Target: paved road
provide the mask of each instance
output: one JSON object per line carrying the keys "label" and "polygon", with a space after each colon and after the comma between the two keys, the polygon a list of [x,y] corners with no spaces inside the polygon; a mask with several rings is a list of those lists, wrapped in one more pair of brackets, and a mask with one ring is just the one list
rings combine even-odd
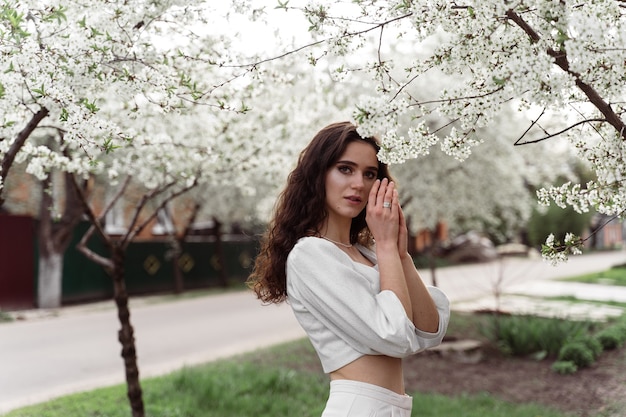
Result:
{"label": "paved road", "polygon": [[[60,312],[58,317],[33,319],[0,324],[0,413],[28,404],[39,402],[69,393],[125,382],[117,332],[119,328],[113,303],[98,303],[90,308],[67,308]],[[131,301],[131,319],[135,332],[141,377],[163,374],[183,366],[205,362],[304,336],[288,305],[274,306],[263,306],[248,292],[203,297],[170,302]]]}
{"label": "paved road", "polygon": [[[116,334],[119,327],[112,301],[84,306],[62,308],[47,316],[40,311],[25,313],[26,319],[0,325],[0,413],[16,408],[70,393],[124,382],[123,366]],[[247,291],[164,302],[161,297],[131,300],[131,320],[135,329],[141,377],[160,375],[187,365],[192,365],[302,337],[304,334],[295,320],[288,305],[274,306],[263,306]],[[501,263],[480,264],[436,270],[437,283],[448,295],[453,304],[492,294],[500,276],[503,290],[554,278],[602,270],[614,265],[626,262],[625,251],[573,257],[568,263],[554,267],[540,260],[511,259]],[[429,271],[421,271],[426,282],[432,281]]]}

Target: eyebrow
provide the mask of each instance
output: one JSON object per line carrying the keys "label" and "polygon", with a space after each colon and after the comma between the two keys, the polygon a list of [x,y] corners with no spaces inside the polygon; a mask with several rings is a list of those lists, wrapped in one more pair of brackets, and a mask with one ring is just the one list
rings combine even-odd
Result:
{"label": "eyebrow", "polygon": [[[336,165],[341,164],[343,164],[352,166],[356,166],[358,165],[354,162],[349,160],[340,160],[336,162]],[[365,170],[372,170],[378,172],[379,169],[378,166],[370,166],[365,168],[367,169]]]}

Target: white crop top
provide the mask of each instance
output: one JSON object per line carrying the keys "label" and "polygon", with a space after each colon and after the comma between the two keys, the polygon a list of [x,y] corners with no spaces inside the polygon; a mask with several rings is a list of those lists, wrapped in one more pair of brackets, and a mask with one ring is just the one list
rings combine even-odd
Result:
{"label": "white crop top", "polygon": [[375,252],[360,245],[354,245],[376,266],[372,267],[354,261],[344,252],[332,243],[318,237],[304,237],[298,241],[288,256],[286,267],[288,300],[298,321],[307,334],[319,357],[325,373],[330,373],[365,355],[384,355],[402,358],[440,344],[445,334],[450,316],[449,301],[443,292],[435,287],[427,287],[439,313],[439,325],[437,334],[418,330],[409,318],[396,294],[389,290],[380,291],[379,271]]}

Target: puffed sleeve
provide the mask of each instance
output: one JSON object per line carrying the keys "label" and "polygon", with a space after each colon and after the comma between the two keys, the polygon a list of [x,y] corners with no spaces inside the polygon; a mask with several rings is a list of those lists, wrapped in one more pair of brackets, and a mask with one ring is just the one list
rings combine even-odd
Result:
{"label": "puffed sleeve", "polygon": [[449,318],[449,305],[447,297],[437,288],[429,286],[429,291],[439,311],[439,327],[436,334],[418,330],[407,316],[399,298],[390,290],[379,291],[379,275],[377,269],[353,262],[343,251],[339,250],[331,243],[315,238],[307,238],[296,245],[290,254],[287,263],[287,288],[289,299],[293,300],[291,307],[304,309],[314,317],[323,326],[351,346],[355,350],[364,354],[381,354],[396,357],[404,357],[440,344],[446,330]]}

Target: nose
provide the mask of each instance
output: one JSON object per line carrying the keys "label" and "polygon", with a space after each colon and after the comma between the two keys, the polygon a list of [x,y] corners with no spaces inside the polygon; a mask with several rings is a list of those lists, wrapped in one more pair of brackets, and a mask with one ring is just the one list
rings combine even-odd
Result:
{"label": "nose", "polygon": [[355,175],[353,178],[352,186],[354,189],[361,190],[364,188],[365,184],[364,180],[362,175]]}

